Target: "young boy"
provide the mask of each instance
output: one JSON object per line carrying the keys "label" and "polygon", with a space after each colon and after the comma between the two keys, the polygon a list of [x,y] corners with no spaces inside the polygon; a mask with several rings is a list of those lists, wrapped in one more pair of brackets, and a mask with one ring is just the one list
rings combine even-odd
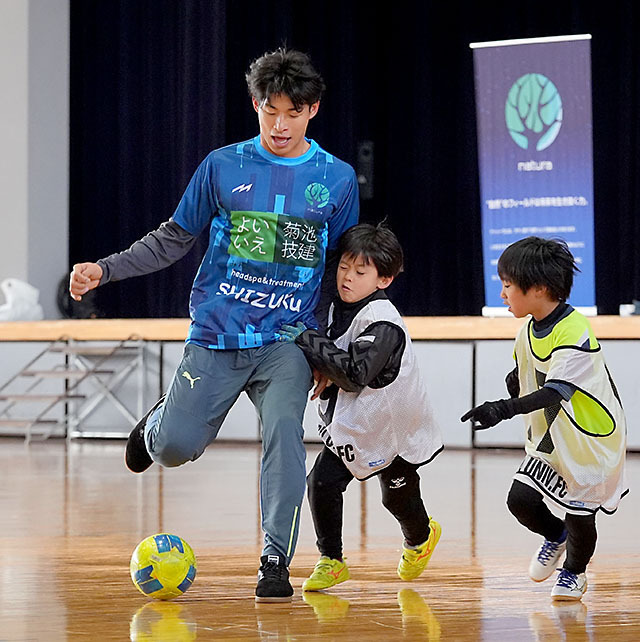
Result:
{"label": "young boy", "polygon": [[340,239],[337,284],[339,297],[331,308],[328,336],[318,331],[287,326],[282,333],[302,349],[312,367],[333,382],[320,396],[320,434],[325,444],[308,477],[308,494],[321,557],[312,574],[303,584],[304,591],[323,590],[349,579],[349,570],[343,558],[342,543],[343,494],[354,477],[361,481],[377,474],[381,485],[383,504],[399,522],[405,539],[403,552],[397,571],[402,580],[417,578],[425,568],[440,537],[442,527],[428,516],[421,498],[418,467],[432,460],[443,448],[440,432],[434,420],[407,330],[397,310],[385,295],[385,290],[402,269],[403,255],[397,238],[386,226],[361,224],[349,229]]}
{"label": "young boy", "polygon": [[358,183],[353,169],[305,136],[309,123],[317,114],[325,84],[307,56],[299,51],[280,49],[263,55],[252,63],[245,78],[260,127],[257,137],[212,151],[195,172],[172,218],[126,251],[92,263],[75,264],[70,279],[70,295],[79,300],[88,290],[112,281],[158,271],[182,258],[204,231],[209,235],[209,245],[194,282],[190,302],[191,324],[184,355],[165,396],[131,432],[126,449],[126,464],[132,472],[141,473],[155,462],[171,468],[199,458],[217,436],[224,419],[241,392],[246,391],[261,418],[263,449],[260,483],[260,502],[265,536],[256,591],[256,602],[290,601],[293,594],[288,567],[295,550],[306,475],[302,420],[312,377],[307,361],[295,346],[278,343],[277,330],[285,323],[301,322],[314,326],[326,256],[335,250],[340,234],[358,221]]}
{"label": "young boy", "polygon": [[[509,509],[522,524],[546,539],[530,561],[529,574],[533,581],[543,581],[551,575],[566,549],[566,558],[551,593],[554,600],[579,600],[587,589],[586,567],[595,550],[596,538],[595,514],[600,510],[611,515],[625,493],[624,468],[626,441],[626,423],[619,397],[604,360],[600,346],[586,318],[566,303],[577,267],[565,242],[528,237],[509,246],[499,258],[498,273],[502,282],[501,296],[515,318],[532,317],[518,333],[515,345],[516,369],[507,375],[506,382],[511,398],[485,403],[467,412],[461,419],[476,421],[475,429],[486,429],[517,414],[526,415],[526,456],[515,475],[507,501]],[[564,520],[556,517],[545,505],[544,498],[565,512]]]}

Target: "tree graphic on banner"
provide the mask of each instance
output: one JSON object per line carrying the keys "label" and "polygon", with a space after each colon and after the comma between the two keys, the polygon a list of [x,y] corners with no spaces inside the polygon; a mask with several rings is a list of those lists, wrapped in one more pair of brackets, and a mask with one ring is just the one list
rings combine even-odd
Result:
{"label": "tree graphic on banner", "polygon": [[515,82],[509,91],[505,106],[505,120],[509,133],[518,146],[524,149],[534,149],[538,151],[542,151],[551,145],[557,136],[561,127],[563,114],[562,103],[559,93],[552,81],[542,74],[530,73],[522,76]]}

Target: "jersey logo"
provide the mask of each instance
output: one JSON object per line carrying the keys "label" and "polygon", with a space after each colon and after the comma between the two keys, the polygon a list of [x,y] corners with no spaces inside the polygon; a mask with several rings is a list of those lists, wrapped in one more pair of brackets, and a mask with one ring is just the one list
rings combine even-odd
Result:
{"label": "jersey logo", "polygon": [[406,485],[405,477],[401,477],[399,478],[391,479],[390,482],[391,480],[390,488],[395,489],[400,488]]}
{"label": "jersey logo", "polygon": [[193,389],[196,381],[200,380],[201,378],[202,377],[197,377],[193,378],[189,372],[185,370],[185,371],[182,372],[182,377],[186,378],[189,382],[190,384],[190,388]]}
{"label": "jersey logo", "polygon": [[305,199],[310,206],[320,209],[324,207],[329,203],[330,195],[329,189],[325,185],[315,182],[308,185],[305,190]]}
{"label": "jersey logo", "polygon": [[232,190],[232,193],[246,192],[250,191],[253,185],[252,183],[250,184],[246,184],[242,183],[244,184],[239,185]]}

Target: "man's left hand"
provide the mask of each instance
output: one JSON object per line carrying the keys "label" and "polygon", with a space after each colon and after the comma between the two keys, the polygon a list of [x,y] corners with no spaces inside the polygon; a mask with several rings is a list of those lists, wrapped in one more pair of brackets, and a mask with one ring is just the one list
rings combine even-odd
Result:
{"label": "man's left hand", "polygon": [[295,326],[284,324],[280,329],[275,332],[278,337],[278,341],[285,342],[295,342],[296,338],[302,334],[307,328],[306,328],[305,324],[299,321]]}

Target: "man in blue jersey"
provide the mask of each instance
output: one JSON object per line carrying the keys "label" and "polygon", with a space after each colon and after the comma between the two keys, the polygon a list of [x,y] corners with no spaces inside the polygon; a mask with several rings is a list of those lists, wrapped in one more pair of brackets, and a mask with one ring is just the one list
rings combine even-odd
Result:
{"label": "man in blue jersey", "polygon": [[131,432],[127,443],[126,464],[134,472],[144,472],[153,462],[172,467],[197,459],[216,437],[226,415],[242,391],[247,393],[259,413],[262,429],[261,503],[264,544],[256,591],[256,601],[289,601],[293,595],[288,569],[298,536],[299,514],[305,487],[305,455],[302,420],[312,376],[304,355],[294,344],[279,342],[277,332],[284,323],[317,327],[315,312],[327,255],[334,249],[341,234],[358,220],[358,189],[354,170],[305,136],[309,121],[316,116],[325,84],[306,55],[293,50],[280,49],[254,60],[246,77],[260,132],[255,138],[212,151],[198,167],[171,219],[124,251],[96,262],[75,264],[70,277],[70,295],[77,300],[98,285],[159,270],[182,258],[205,229],[209,230],[209,245],[194,282],[190,300],[191,323],[183,357],[166,394]]}

